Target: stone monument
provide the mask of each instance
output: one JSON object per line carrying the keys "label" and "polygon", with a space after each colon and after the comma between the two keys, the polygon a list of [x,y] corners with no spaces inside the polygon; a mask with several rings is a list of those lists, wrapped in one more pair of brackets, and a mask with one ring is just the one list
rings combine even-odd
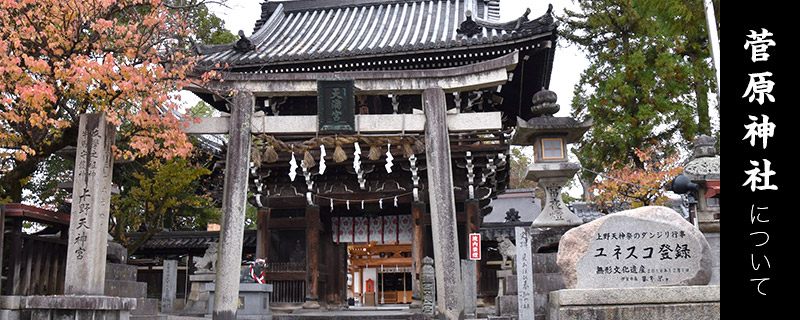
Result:
{"label": "stone monument", "polygon": [[665,207],[652,206],[628,210],[608,215],[571,230],[563,236],[559,246],[558,261],[567,288],[602,288],[683,285],[708,285],[711,273],[711,254],[709,245],[702,233],[673,210]]}
{"label": "stone monument", "polygon": [[559,246],[558,261],[567,289],[550,292],[549,300],[549,319],[593,319],[605,315],[614,315],[611,319],[671,319],[679,316],[683,319],[719,319],[719,286],[707,286],[711,276],[711,249],[702,233],[673,210],[665,207],[652,206],[634,209],[611,214],[571,230],[564,234]]}
{"label": "stone monument", "polygon": [[528,229],[524,227],[515,227],[515,237],[517,241],[516,267],[517,271],[517,279],[518,315],[519,319],[534,319],[534,286],[531,245],[531,235]]}
{"label": "stone monument", "polygon": [[166,313],[176,310],[174,305],[177,289],[177,282],[178,272],[177,267],[178,265],[177,260],[163,260],[162,285],[161,310],[162,313]]}
{"label": "stone monument", "polygon": [[0,319],[128,319],[137,304],[137,299],[133,298],[105,295],[108,236],[108,218],[111,190],[111,180],[114,157],[111,149],[114,144],[116,131],[114,125],[107,122],[105,114],[82,114],[79,121],[77,146],[74,170],[72,203],[67,250],[64,295],[58,296],[0,296]]}
{"label": "stone monument", "polygon": [[66,267],[65,294],[88,295],[102,295],[104,290],[107,246],[108,218],[110,203],[112,170],[114,157],[111,149],[115,141],[115,128],[113,124],[107,123],[105,114],[83,114],[80,120],[78,142],[73,181],[73,196]]}

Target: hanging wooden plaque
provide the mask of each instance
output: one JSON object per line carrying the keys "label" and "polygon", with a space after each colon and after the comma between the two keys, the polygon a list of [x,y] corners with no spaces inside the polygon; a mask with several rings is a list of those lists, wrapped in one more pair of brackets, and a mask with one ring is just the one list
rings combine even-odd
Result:
{"label": "hanging wooden plaque", "polygon": [[318,94],[318,128],[320,132],[355,132],[355,120],[354,111],[355,107],[354,80],[317,80]]}

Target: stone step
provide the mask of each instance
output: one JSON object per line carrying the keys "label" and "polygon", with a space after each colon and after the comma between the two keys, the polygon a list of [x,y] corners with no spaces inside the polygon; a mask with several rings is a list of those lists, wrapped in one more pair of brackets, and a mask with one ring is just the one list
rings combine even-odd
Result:
{"label": "stone step", "polygon": [[355,320],[406,320],[419,319],[414,313],[385,311],[342,311],[336,312],[317,311],[315,312],[308,312],[288,314],[272,314],[272,320]]}
{"label": "stone step", "polygon": [[107,262],[106,267],[106,273],[105,280],[114,280],[137,281],[137,267],[133,265],[122,264],[116,263]]}
{"label": "stone step", "polygon": [[131,316],[153,316],[158,315],[160,304],[159,299],[139,298],[137,301],[137,308],[131,311]]}
{"label": "stone step", "polygon": [[147,289],[147,283],[143,282],[139,282],[122,280],[106,280],[105,285],[104,294],[109,296],[126,297],[138,298],[142,298],[146,297]]}

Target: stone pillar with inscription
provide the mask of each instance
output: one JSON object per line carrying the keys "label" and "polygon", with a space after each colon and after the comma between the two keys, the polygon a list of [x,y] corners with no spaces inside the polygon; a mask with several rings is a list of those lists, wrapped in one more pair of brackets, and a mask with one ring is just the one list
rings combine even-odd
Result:
{"label": "stone pillar with inscription", "polygon": [[422,258],[422,264],[420,280],[420,289],[422,313],[432,315],[435,313],[436,300],[435,273],[434,263],[433,259],[429,257]]}
{"label": "stone pillar with inscription", "polygon": [[178,265],[177,260],[163,260],[162,283],[161,312],[169,312],[175,309],[174,303],[176,298],[178,273],[177,268]]}
{"label": "stone pillar with inscription", "polygon": [[437,305],[444,319],[458,319],[463,318],[464,299],[462,295],[463,289],[460,269],[460,260],[456,222],[455,203],[451,157],[448,129],[446,121],[446,104],[444,92],[441,88],[430,88],[423,91],[424,112],[426,116],[425,131],[425,143],[428,178],[434,253],[436,261]]}
{"label": "stone pillar with inscription", "polygon": [[255,101],[253,94],[245,91],[239,91],[232,96],[229,139],[226,160],[220,239],[216,267],[216,291],[212,316],[214,320],[235,320],[239,303],[239,283],[244,231],[244,223],[248,185],[248,177],[251,141],[251,122]]}
{"label": "stone pillar with inscription", "polygon": [[517,274],[517,283],[518,313],[519,319],[534,319],[534,294],[533,271],[531,245],[531,238],[530,231],[525,227],[515,227],[515,235],[517,251],[515,259]]}
{"label": "stone pillar with inscription", "polygon": [[104,295],[108,227],[108,217],[110,205],[111,180],[114,160],[112,150],[116,133],[114,125],[107,122],[105,114],[84,114],[80,117],[78,142],[74,173],[73,195],[69,233],[65,285],[64,293],[78,295]]}

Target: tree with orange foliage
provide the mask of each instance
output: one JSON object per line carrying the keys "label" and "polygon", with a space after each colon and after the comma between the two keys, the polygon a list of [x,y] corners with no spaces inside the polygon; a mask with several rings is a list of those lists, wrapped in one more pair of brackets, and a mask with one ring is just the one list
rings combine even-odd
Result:
{"label": "tree with orange foliage", "polygon": [[160,0],[0,0],[0,200],[21,202],[23,186],[37,168],[37,164],[64,147],[76,144],[79,116],[84,113],[105,113],[108,120],[119,128],[116,154],[128,158],[144,155],[153,155],[164,158],[189,155],[193,146],[182,129],[183,120],[175,116],[180,106],[176,98],[178,90],[187,84],[186,74],[194,65],[191,53],[192,28],[187,28],[186,11],[173,10]]}
{"label": "tree with orange foliage", "polygon": [[683,170],[682,166],[678,164],[678,154],[661,155],[657,152],[662,149],[657,144],[643,150],[635,147],[634,151],[638,159],[636,163],[632,162],[622,166],[619,161],[614,162],[613,169],[600,177],[601,181],[589,189],[589,193],[593,195],[592,202],[604,212],[609,212],[627,208],[633,208],[651,205],[664,205],[671,199],[665,195],[664,185],[669,182]]}

